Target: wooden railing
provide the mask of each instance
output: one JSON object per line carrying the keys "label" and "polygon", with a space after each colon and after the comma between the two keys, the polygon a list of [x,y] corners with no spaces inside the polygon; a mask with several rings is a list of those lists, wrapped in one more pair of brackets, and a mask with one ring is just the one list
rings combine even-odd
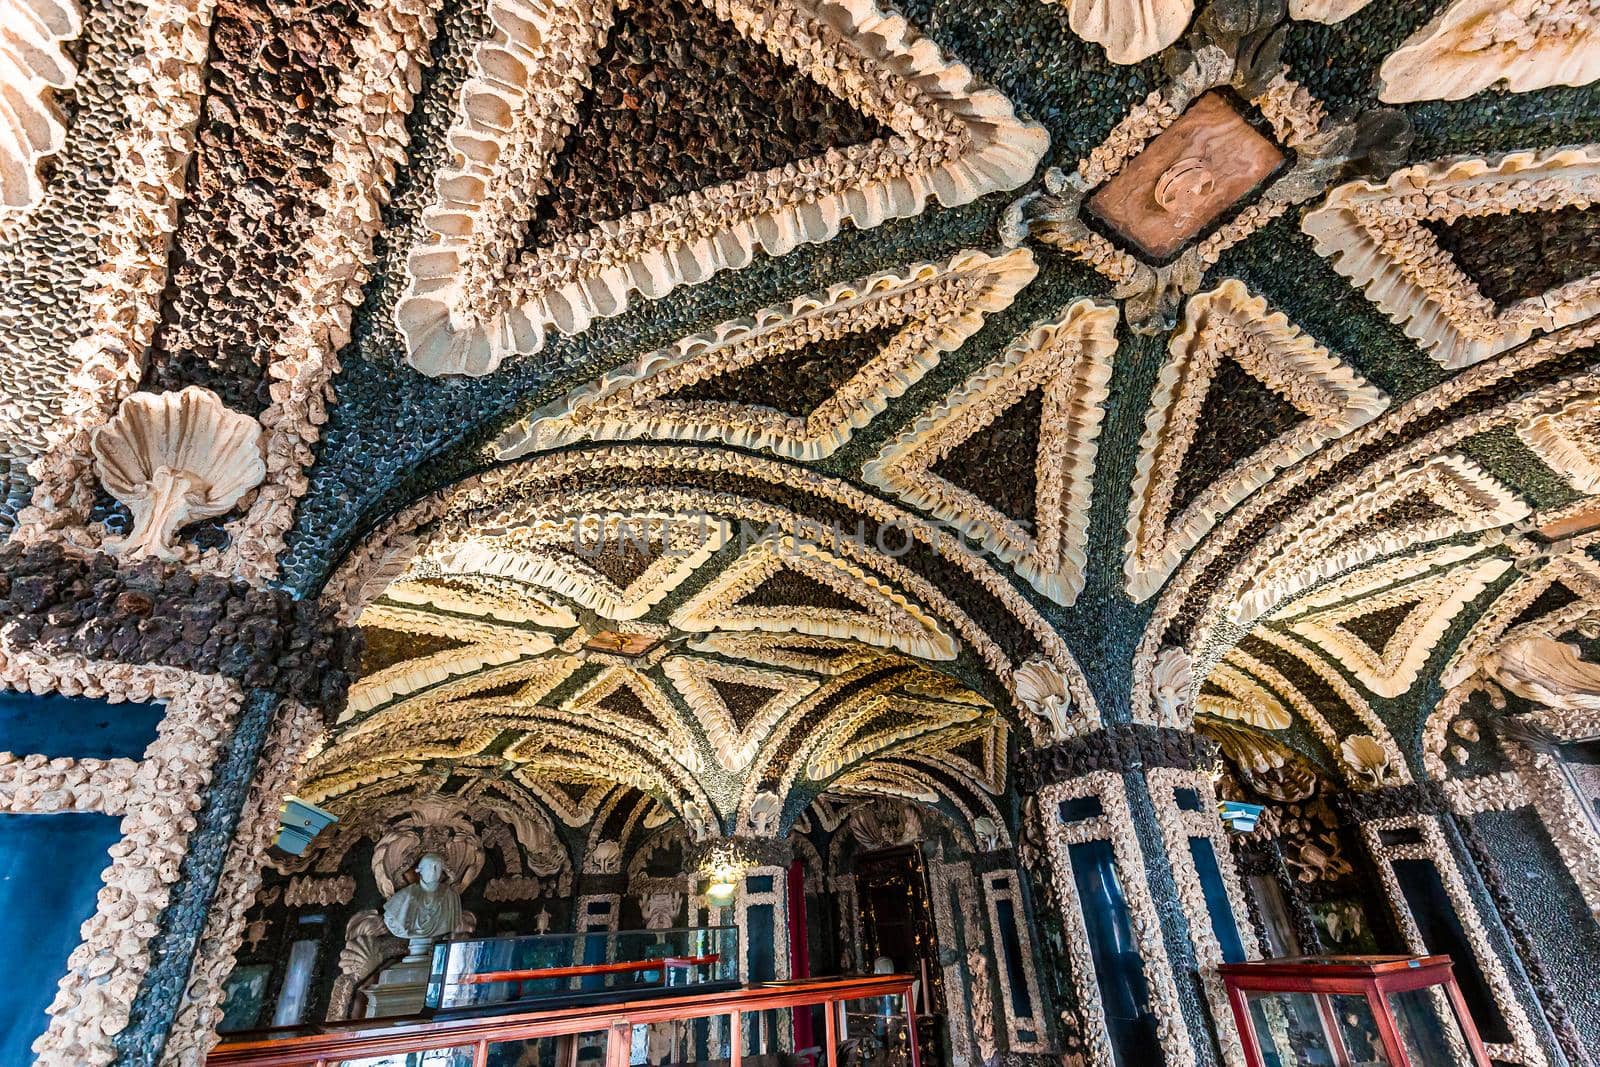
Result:
{"label": "wooden railing", "polygon": [[331,1025],[323,1032],[265,1039],[249,1038],[222,1043],[209,1055],[208,1067],[330,1067],[374,1057],[447,1049],[473,1049],[473,1067],[487,1065],[491,1046],[501,1043],[602,1033],[606,1035],[605,1067],[627,1067],[634,1026],[717,1017],[729,1018],[728,1067],[742,1067],[744,1014],[825,1005],[825,1040],[822,1047],[828,1067],[838,1067],[839,1003],[899,996],[905,1021],[909,1067],[920,1067],[912,995],[913,975],[901,975],[814,979],[767,983],[714,993],[661,996],[627,1002],[565,1007],[491,1016],[453,1019],[416,1017]]}
{"label": "wooden railing", "polygon": [[671,957],[609,963],[511,970],[466,974],[446,984],[473,984],[518,983],[548,979],[621,973],[636,973],[689,968],[717,963],[721,958],[720,954],[713,953],[701,956]]}

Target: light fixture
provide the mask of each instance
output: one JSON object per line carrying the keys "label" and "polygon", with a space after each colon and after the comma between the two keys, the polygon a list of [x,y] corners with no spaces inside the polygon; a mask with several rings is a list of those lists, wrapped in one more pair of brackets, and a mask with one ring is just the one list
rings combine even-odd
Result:
{"label": "light fixture", "polygon": [[731,872],[715,874],[706,891],[706,898],[709,903],[719,907],[727,906],[732,903],[735,896],[737,887]]}
{"label": "light fixture", "polygon": [[1236,801],[1221,801],[1219,807],[1219,814],[1222,821],[1233,833],[1250,833],[1255,829],[1259,816],[1264,809],[1264,805],[1247,803]]}
{"label": "light fixture", "polygon": [[284,851],[297,856],[303,855],[316,835],[329,825],[338,821],[337,816],[294,796],[287,796],[280,814],[280,827],[273,843]]}
{"label": "light fixture", "polygon": [[737,846],[731,840],[714,844],[708,851],[699,870],[707,881],[705,896],[709,905],[723,907],[732,903],[737,893],[738,884],[749,864],[741,854]]}

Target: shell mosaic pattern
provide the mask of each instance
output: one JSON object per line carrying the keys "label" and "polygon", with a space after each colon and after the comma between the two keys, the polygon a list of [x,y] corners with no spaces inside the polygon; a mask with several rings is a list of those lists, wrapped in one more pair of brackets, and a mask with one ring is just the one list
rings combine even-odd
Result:
{"label": "shell mosaic pattern", "polygon": [[[1142,785],[1120,774],[1132,726],[1219,738],[1229,781],[1283,813],[1267,832],[1306,887],[1342,886],[1370,817],[1340,852],[1294,821],[1333,794],[1387,798],[1438,787],[1469,843],[1448,848],[1451,897],[1474,892],[1472,819],[1529,814],[1589,901],[1600,891],[1546,753],[1492,731],[1503,716],[1528,717],[1504,651],[1532,638],[1573,641],[1591,664],[1600,584],[1600,459],[1591,409],[1600,389],[1600,289],[1589,259],[1532,268],[1451,235],[1539,231],[1505,245],[1568,254],[1600,190],[1600,19],[1592,0],[1023,1],[872,0],[435,0],[29,5],[48,31],[26,72],[2,34],[0,72],[30,109],[0,151],[0,533],[0,600],[14,609],[6,685],[39,687],[29,656],[91,655],[121,669],[194,671],[277,692],[331,727],[313,742],[272,734],[281,761],[306,760],[299,795],[350,810],[430,793],[516,796],[571,833],[636,846],[647,816],[691,838],[783,836],[843,796],[911,799],[1035,856],[1032,890],[1070,895],[1067,839],[1107,840],[1130,878],[1169,1061],[1212,1064],[1233,1051],[1185,1028],[1217,991],[1187,976],[1216,946],[1161,927],[1160,892],[1202,914],[1178,838],[1204,831],[1170,800],[1178,773]],[[1288,163],[1165,264],[1148,262],[1081,218],[1079,207],[1207,92],[1225,92]],[[1492,984],[1518,1025],[1507,1056],[1539,1064],[1582,1029],[1561,1022],[1560,950],[1474,904],[1464,910],[1474,948],[1524,939]],[[1069,909],[1065,938],[1034,937],[1096,1063],[1095,989]],[[121,765],[12,769],[6,785],[118,811]],[[1117,817],[1082,829],[1027,827],[1023,767],[1050,767],[1052,798],[1097,795]],[[209,1026],[239,924],[203,923],[185,1027]],[[202,393],[217,402],[206,425],[237,447],[201,457],[139,412]],[[774,79],[759,92],[712,84],[706,54],[672,44],[681,26],[710,27],[739,67]],[[258,797],[221,876],[219,900],[251,897],[268,805]],[[401,648],[341,693],[355,657],[333,619]],[[199,609],[167,628],[146,605],[184,595],[226,617],[213,643]],[[63,1056],[92,1055],[70,1004],[56,1016]],[[1578,740],[1592,724],[1578,708],[1541,727]],[[294,899],[344,894],[328,870]],[[1553,989],[1545,1019],[1517,982]]]}

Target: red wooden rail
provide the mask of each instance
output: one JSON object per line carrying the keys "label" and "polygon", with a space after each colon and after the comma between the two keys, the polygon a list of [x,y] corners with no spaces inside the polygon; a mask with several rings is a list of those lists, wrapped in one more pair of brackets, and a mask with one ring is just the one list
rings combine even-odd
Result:
{"label": "red wooden rail", "polygon": [[455,980],[450,984],[484,984],[507,981],[523,981],[614,973],[637,972],[677,967],[679,968],[714,963],[720,960],[720,954],[712,954],[689,957],[669,957],[638,961],[621,961],[612,963],[487,972],[465,975]]}
{"label": "red wooden rail", "polygon": [[730,1067],[742,1067],[742,1014],[827,1004],[827,1067],[838,1067],[835,1003],[896,995],[903,998],[911,1067],[920,1067],[915,1014],[910,993],[915,976],[904,974],[762,983],[735,990],[596,1005],[572,1006],[495,1016],[458,1019],[411,1019],[329,1025],[327,1032],[275,1039],[247,1039],[222,1043],[208,1057],[208,1067],[331,1067],[344,1061],[440,1049],[473,1048],[475,1067],[485,1066],[491,1044],[605,1032],[608,1036],[606,1067],[627,1065],[632,1026],[725,1015],[730,1018]]}

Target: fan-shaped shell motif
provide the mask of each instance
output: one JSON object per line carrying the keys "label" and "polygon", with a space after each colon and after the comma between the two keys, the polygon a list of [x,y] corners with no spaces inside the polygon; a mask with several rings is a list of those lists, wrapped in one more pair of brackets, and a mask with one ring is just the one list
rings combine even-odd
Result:
{"label": "fan-shaped shell motif", "polygon": [[179,392],[133,394],[124,400],[115,417],[94,432],[91,443],[97,475],[108,492],[128,506],[135,522],[128,538],[107,544],[111,550],[130,555],[151,554],[170,560],[179,557],[172,535],[187,523],[228,513],[245,493],[261,483],[266,476],[261,426],[254,418],[228,409],[212,391],[190,386]]}
{"label": "fan-shaped shell motif", "polygon": [[1194,8],[1193,0],[1067,0],[1070,26],[1079,36],[1103,46],[1111,62],[1119,64],[1138,63],[1175,42],[1190,21]]}
{"label": "fan-shaped shell motif", "polygon": [[1041,717],[1049,724],[1053,740],[1060,740],[1072,735],[1072,701],[1062,674],[1049,663],[1035,659],[1019,667],[1012,676],[1017,700],[1032,713]]}
{"label": "fan-shaped shell motif", "polygon": [[1373,737],[1366,735],[1354,735],[1344,740],[1341,745],[1341,755],[1353,771],[1370,784],[1381,785],[1390,773],[1390,756]]}

